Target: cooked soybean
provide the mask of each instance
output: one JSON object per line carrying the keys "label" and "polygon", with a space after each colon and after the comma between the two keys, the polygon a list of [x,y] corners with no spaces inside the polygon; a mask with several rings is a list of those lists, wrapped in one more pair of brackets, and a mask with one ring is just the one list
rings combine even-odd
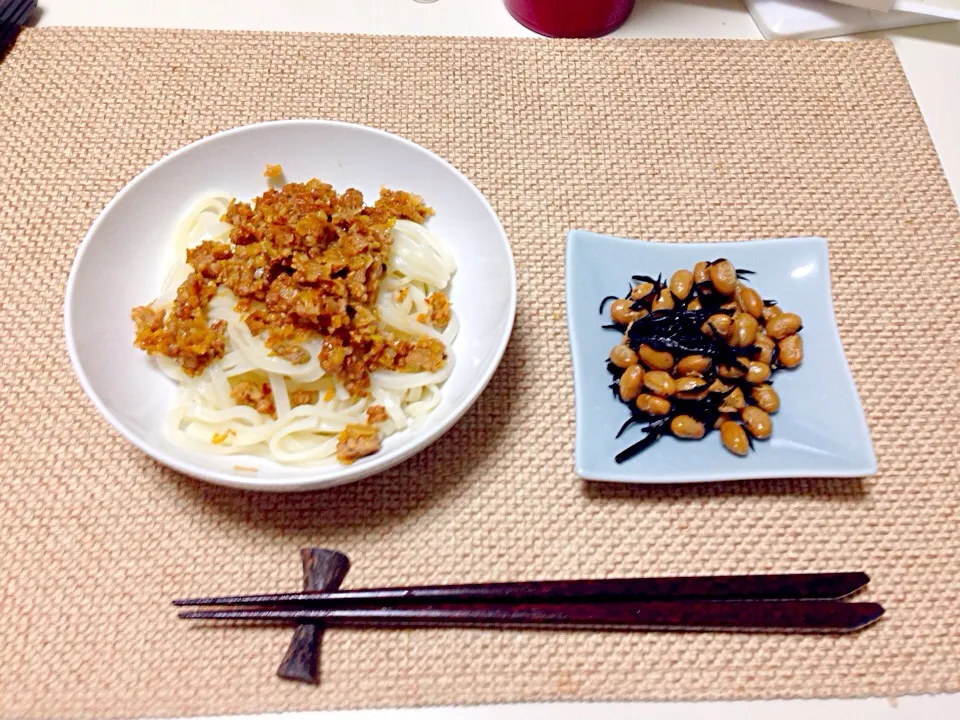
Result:
{"label": "cooked soybean", "polygon": [[715,290],[724,295],[731,295],[735,292],[738,280],[736,270],[733,264],[729,260],[723,259],[710,265],[709,270],[709,276]]}
{"label": "cooked soybean", "polygon": [[772,431],[772,421],[769,414],[758,406],[747,405],[741,412],[741,416],[748,432],[755,438],[760,439],[765,439],[769,437]]}
{"label": "cooked soybean", "polygon": [[649,369],[668,371],[674,367],[674,357],[670,352],[664,351],[658,351],[645,344],[641,344],[639,348],[639,358]]}
{"label": "cooked soybean", "polygon": [[676,385],[675,381],[667,372],[658,370],[652,370],[644,374],[643,381],[643,385],[654,394],[664,397],[668,397],[674,395],[676,391]]}
{"label": "cooked soybean", "polygon": [[702,375],[709,370],[712,364],[711,358],[700,355],[689,355],[682,358],[676,365],[676,369],[677,373],[683,376],[696,375]]}
{"label": "cooked soybean", "polygon": [[703,423],[688,415],[682,414],[676,416],[671,420],[670,425],[671,432],[677,437],[687,439],[699,439],[705,436],[705,427]]}
{"label": "cooked soybean", "polygon": [[784,312],[769,320],[766,324],[766,331],[769,336],[776,340],[782,339],[799,331],[802,325],[802,321],[799,315],[791,312]]}
{"label": "cooked soybean", "polygon": [[671,278],[669,284],[669,290],[675,298],[681,301],[685,301],[692,291],[693,283],[693,273],[685,269],[680,269],[675,272]]}
{"label": "cooked soybean", "polygon": [[765,383],[770,377],[771,373],[771,369],[768,364],[757,361],[751,361],[747,367],[746,376],[747,383],[756,384]]}
{"label": "cooked soybean", "polygon": [[612,363],[617,367],[625,369],[638,363],[638,358],[637,353],[632,350],[628,345],[621,344],[616,346],[611,350],[609,358]]}
{"label": "cooked soybean", "polygon": [[735,454],[741,456],[745,456],[749,450],[749,443],[746,432],[741,424],[737,422],[725,419],[720,426],[720,431],[722,443],[726,449]]}
{"label": "cooked soybean", "polygon": [[758,323],[755,317],[750,314],[743,312],[737,312],[733,319],[733,329],[730,338],[731,344],[735,347],[747,347],[753,344],[756,337],[758,327]]}
{"label": "cooked soybean", "polygon": [[643,370],[640,366],[635,364],[627,369],[620,378],[619,383],[619,393],[622,400],[626,402],[634,400],[639,394],[644,378],[644,374]]}
{"label": "cooked soybean", "polygon": [[674,309],[675,303],[671,290],[668,288],[663,288],[654,300],[651,307],[652,311],[663,310],[665,309],[670,310]]}
{"label": "cooked soybean", "polygon": [[803,348],[801,335],[793,334],[784,338],[779,341],[779,352],[778,359],[780,364],[784,367],[789,368],[793,368],[800,364],[803,358]]}
{"label": "cooked soybean", "polygon": [[670,412],[671,408],[671,403],[666,398],[650,394],[644,393],[637,396],[635,403],[638,410],[647,414],[655,416],[663,416]]}
{"label": "cooked soybean", "polygon": [[610,313],[612,320],[616,323],[626,325],[646,315],[647,310],[632,310],[632,301],[624,299],[617,299],[611,305]]}
{"label": "cooked soybean", "polygon": [[774,388],[768,384],[761,384],[751,389],[751,397],[757,405],[759,407],[769,414],[775,413],[779,410],[780,404],[780,399],[778,394]]}
{"label": "cooked soybean", "polygon": [[760,318],[764,309],[763,301],[759,293],[754,289],[739,283],[736,290],[737,301],[740,309],[755,318]]}

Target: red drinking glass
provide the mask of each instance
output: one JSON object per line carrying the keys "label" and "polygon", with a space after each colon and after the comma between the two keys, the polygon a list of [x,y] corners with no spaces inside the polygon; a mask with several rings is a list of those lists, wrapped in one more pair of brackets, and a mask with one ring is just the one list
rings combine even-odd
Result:
{"label": "red drinking glass", "polygon": [[505,5],[513,17],[523,25],[540,34],[552,37],[579,38],[598,37],[610,33],[624,23],[635,5],[635,0],[505,0]]}

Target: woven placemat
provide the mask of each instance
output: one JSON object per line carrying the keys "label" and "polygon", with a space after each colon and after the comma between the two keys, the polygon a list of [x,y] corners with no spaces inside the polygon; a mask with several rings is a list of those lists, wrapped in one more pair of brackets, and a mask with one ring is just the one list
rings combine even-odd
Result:
{"label": "woven placemat", "polygon": [[[960,300],[960,220],[928,135],[891,46],[883,42],[823,43],[673,42],[384,38],[206,32],[52,29],[26,31],[0,66],[0,488],[0,715],[7,717],[112,717],[549,699],[672,699],[843,696],[960,690],[960,453],[957,441],[960,358],[954,310]],[[180,145],[230,126],[292,116],[357,121],[401,134],[449,158],[488,195],[511,237],[518,266],[519,310],[514,335],[498,374],[472,411],[434,447],[384,475],[329,492],[283,496],[227,491],[176,475],[132,448],[99,417],[72,376],[61,331],[65,279],[79,241],[101,208],[136,173]],[[867,481],[799,479],[674,487],[622,487],[584,483],[573,475],[573,399],[563,300],[564,233],[571,226],[671,242],[817,234],[828,237],[840,329],[875,441],[881,473]],[[273,676],[291,632],[283,629],[196,629],[174,619],[169,599],[190,594],[295,588],[301,583],[297,548],[309,544],[341,548],[355,561],[347,585],[620,575],[866,569],[874,576],[870,597],[884,601],[889,617],[868,632],[847,637],[552,633],[483,631],[331,631],[325,641],[322,687],[289,684]]]}

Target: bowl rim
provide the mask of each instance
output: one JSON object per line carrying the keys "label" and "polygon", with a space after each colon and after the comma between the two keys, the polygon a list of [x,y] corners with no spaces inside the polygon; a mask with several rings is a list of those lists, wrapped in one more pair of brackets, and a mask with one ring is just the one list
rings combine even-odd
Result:
{"label": "bowl rim", "polygon": [[[360,124],[334,120],[300,118],[259,122],[235,127],[209,134],[172,151],[137,174],[103,207],[80,242],[70,269],[65,290],[63,312],[64,333],[71,366],[84,392],[105,420],[129,442],[154,460],[185,475],[217,485],[239,489],[273,492],[294,492],[331,488],[366,478],[398,465],[440,439],[474,404],[486,387],[499,367],[512,334],[516,316],[517,298],[517,272],[512,247],[501,220],[486,197],[464,173],[438,154],[406,138],[387,131]],[[461,177],[494,220],[506,253],[510,271],[507,321],[495,344],[491,359],[479,380],[454,407],[449,416],[433,428],[420,441],[402,443],[388,453],[378,454],[371,462],[342,466],[336,474],[328,478],[272,479],[262,473],[246,478],[181,460],[136,437],[105,404],[93,388],[78,356],[72,319],[77,272],[100,226],[115,206],[136,186],[162,167],[199,146],[224,137],[252,132],[268,127],[291,127],[296,126],[327,126],[344,128],[392,139],[428,155]]]}

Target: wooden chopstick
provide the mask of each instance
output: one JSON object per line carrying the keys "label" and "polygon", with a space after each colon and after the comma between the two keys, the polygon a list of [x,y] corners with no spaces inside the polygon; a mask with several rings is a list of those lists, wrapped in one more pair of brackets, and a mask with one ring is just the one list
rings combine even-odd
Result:
{"label": "wooden chopstick", "polygon": [[568,629],[609,629],[614,630],[842,633],[859,630],[877,621],[885,611],[877,603],[854,603],[826,600],[735,600],[709,601],[632,602],[481,604],[455,604],[435,606],[414,606],[331,608],[199,610],[180,612],[182,619],[283,622],[321,622],[326,626],[369,628],[454,627],[526,627]]}
{"label": "wooden chopstick", "polygon": [[584,580],[572,580],[356,589],[334,592],[308,592],[211,597],[173,600],[176,606],[244,606],[257,605],[319,609],[358,605],[400,605],[412,603],[484,602],[498,603],[546,601],[555,602],[598,600],[675,601],[752,599],[760,600],[840,599],[857,591],[869,583],[869,577],[861,572],[798,574]]}

